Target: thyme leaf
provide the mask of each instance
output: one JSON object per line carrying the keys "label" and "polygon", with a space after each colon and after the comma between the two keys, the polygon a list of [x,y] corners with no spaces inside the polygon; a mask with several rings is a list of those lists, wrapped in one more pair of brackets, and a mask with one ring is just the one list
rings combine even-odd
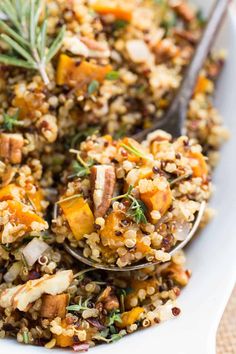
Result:
{"label": "thyme leaf", "polygon": [[119,72],[117,71],[111,71],[107,73],[105,77],[105,79],[113,81],[111,80],[118,80],[119,78]]}
{"label": "thyme leaf", "polygon": [[92,80],[88,86],[88,90],[87,90],[89,95],[91,95],[95,93],[98,89],[100,84],[99,83],[97,80]]}
{"label": "thyme leaf", "polygon": [[113,325],[116,321],[117,322],[121,323],[122,322],[120,312],[119,310],[116,310],[112,312],[109,317],[107,326],[109,327]]}
{"label": "thyme leaf", "polygon": [[147,212],[147,208],[145,204],[140,200],[135,198],[132,194],[132,192],[134,188],[131,184],[128,189],[127,193],[124,194],[116,197],[112,198],[112,201],[114,201],[122,199],[126,199],[130,201],[132,203],[131,204],[128,209],[127,213],[137,224],[142,223],[146,224],[147,223],[147,219],[145,213]]}
{"label": "thyme leaf", "polygon": [[121,146],[129,152],[134,155],[143,159],[149,160],[148,156],[147,156],[141,151],[134,146],[130,144],[131,145],[124,144],[126,143],[121,143]]}
{"label": "thyme leaf", "polygon": [[73,161],[72,164],[73,174],[69,176],[69,178],[76,177],[84,177],[89,175],[90,173],[90,169],[94,164],[94,162],[91,158],[85,165],[78,161]]}
{"label": "thyme leaf", "polygon": [[3,129],[7,131],[11,131],[13,130],[14,126],[23,126],[24,123],[22,121],[18,121],[19,116],[19,112],[17,112],[12,116],[11,116],[5,113],[3,115]]}
{"label": "thyme leaf", "polygon": [[67,310],[70,311],[82,312],[82,311],[90,309],[88,306],[90,299],[91,298],[86,299],[83,303],[82,301],[82,297],[80,297],[79,302],[78,304],[72,305],[66,307]]}

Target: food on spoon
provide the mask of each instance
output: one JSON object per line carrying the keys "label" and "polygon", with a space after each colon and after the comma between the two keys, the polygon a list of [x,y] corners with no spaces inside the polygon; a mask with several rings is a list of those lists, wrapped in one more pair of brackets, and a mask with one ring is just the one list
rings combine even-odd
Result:
{"label": "food on spoon", "polygon": [[[201,202],[208,199],[210,194],[210,184],[207,180],[207,165],[201,152],[194,152],[201,148],[185,136],[172,141],[171,136],[159,130],[149,136],[146,141],[141,144],[130,138],[125,138],[117,141],[107,137],[91,136],[81,144],[81,150],[76,152],[79,160],[87,169],[85,174],[75,175],[68,171],[69,181],[66,191],[59,201],[59,213],[57,218],[54,222],[54,230],[57,235],[61,234],[60,225],[63,225],[63,231],[67,223],[68,235],[72,232],[74,237],[69,236],[70,242],[83,250],[85,256],[99,262],[118,265],[120,267],[136,263],[141,260],[166,262],[170,259],[168,252],[178,242],[176,226],[186,224],[186,237],[191,227]],[[110,154],[105,165],[99,165],[104,156],[108,156],[108,150]],[[68,208],[67,205],[73,205],[82,200],[83,207],[79,205]],[[93,166],[89,167],[88,161],[93,158]],[[100,151],[99,146],[104,146]],[[73,188],[74,193],[70,194]]]}

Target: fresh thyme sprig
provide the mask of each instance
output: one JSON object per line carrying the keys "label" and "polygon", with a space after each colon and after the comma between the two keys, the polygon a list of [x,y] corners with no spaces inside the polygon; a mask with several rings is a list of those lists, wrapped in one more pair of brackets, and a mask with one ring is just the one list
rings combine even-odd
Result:
{"label": "fresh thyme sprig", "polygon": [[[73,174],[69,175],[68,178],[79,177],[79,178],[87,176],[90,174],[90,168],[94,165],[94,161],[91,159],[90,159],[86,162],[81,158],[79,154],[77,154],[77,160],[74,160],[72,163]],[[70,149],[70,152],[74,152],[78,150]]]}
{"label": "fresh thyme sprig", "polygon": [[124,143],[121,143],[121,146],[130,153],[138,157],[146,160],[150,160],[150,158],[146,155],[142,151],[138,149],[134,146],[130,144],[128,145]]}
{"label": "fresh thyme sprig", "polygon": [[120,322],[122,322],[121,315],[119,310],[116,310],[112,312],[109,316],[107,327],[108,325],[108,327],[112,325],[116,322],[122,323]]}
{"label": "fresh thyme sprig", "polygon": [[134,188],[131,184],[128,189],[127,193],[124,194],[116,197],[112,198],[112,201],[114,201],[122,199],[126,199],[132,202],[128,209],[127,214],[128,215],[134,219],[134,220],[137,224],[142,223],[146,224],[147,223],[147,219],[145,215],[145,214],[147,210],[146,205],[140,200],[135,198],[132,194],[132,192]]}
{"label": "fresh thyme sprig", "polygon": [[82,297],[80,297],[79,302],[78,304],[67,306],[66,310],[71,311],[82,312],[82,311],[90,309],[88,306],[90,299],[91,298],[86,299],[83,303],[82,301]]}
{"label": "fresh thyme sprig", "polygon": [[16,126],[22,126],[24,125],[23,121],[20,121],[18,120],[19,116],[19,112],[17,112],[12,116],[11,116],[8,114],[4,113],[3,116],[3,129],[7,131],[12,131],[15,125]]}
{"label": "fresh thyme sprig", "polygon": [[0,10],[6,17],[6,21],[0,20],[0,29],[5,33],[1,33],[0,38],[9,45],[9,46],[16,55],[12,54],[7,55],[3,54],[0,54],[0,62],[7,65],[20,67],[30,69],[38,70],[46,85],[49,85],[49,80],[46,70],[46,66],[56,54],[61,46],[66,28],[63,26],[56,37],[51,44],[48,43],[47,32],[47,12],[45,9],[45,15],[42,23],[40,20],[40,16],[42,12],[44,3],[43,0],[0,0]]}

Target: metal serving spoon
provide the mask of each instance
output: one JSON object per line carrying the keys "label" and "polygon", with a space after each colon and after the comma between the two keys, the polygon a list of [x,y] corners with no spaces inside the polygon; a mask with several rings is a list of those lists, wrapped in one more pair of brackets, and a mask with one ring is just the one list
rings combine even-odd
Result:
{"label": "metal serving spoon", "polygon": [[[197,47],[192,60],[187,70],[181,85],[166,114],[160,121],[155,122],[151,128],[144,130],[133,136],[137,141],[144,141],[148,134],[158,129],[162,129],[170,133],[175,138],[185,134],[185,121],[188,109],[189,102],[191,98],[196,82],[199,73],[208,55],[225,14],[230,0],[217,0],[215,3],[210,15],[202,37]],[[96,262],[83,256],[83,252],[70,246],[67,242],[64,245],[65,250],[75,258],[81,262],[91,267],[99,269],[119,272],[136,270],[161,263],[159,262],[150,262],[142,263],[120,268],[118,266],[108,265]],[[190,232],[184,240],[176,244],[169,253],[171,255],[186,246],[192,238],[199,226],[207,202],[202,202]]]}

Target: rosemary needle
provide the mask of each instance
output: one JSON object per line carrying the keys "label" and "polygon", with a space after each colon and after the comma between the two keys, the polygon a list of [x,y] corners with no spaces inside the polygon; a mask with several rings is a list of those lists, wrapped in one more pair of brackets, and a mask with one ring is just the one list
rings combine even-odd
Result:
{"label": "rosemary needle", "polygon": [[51,44],[48,43],[47,32],[47,10],[45,13],[43,21],[40,20],[40,16],[42,12],[44,4],[44,0],[18,0],[17,2],[14,0],[0,0],[0,11],[6,16],[6,21],[0,20],[0,25],[1,33],[0,38],[9,46],[12,51],[10,54],[0,54],[0,63],[7,65],[20,67],[28,69],[38,70],[42,78],[46,85],[49,85],[49,80],[46,70],[47,65],[58,51],[62,44],[65,31],[65,27],[63,26],[56,37]]}

